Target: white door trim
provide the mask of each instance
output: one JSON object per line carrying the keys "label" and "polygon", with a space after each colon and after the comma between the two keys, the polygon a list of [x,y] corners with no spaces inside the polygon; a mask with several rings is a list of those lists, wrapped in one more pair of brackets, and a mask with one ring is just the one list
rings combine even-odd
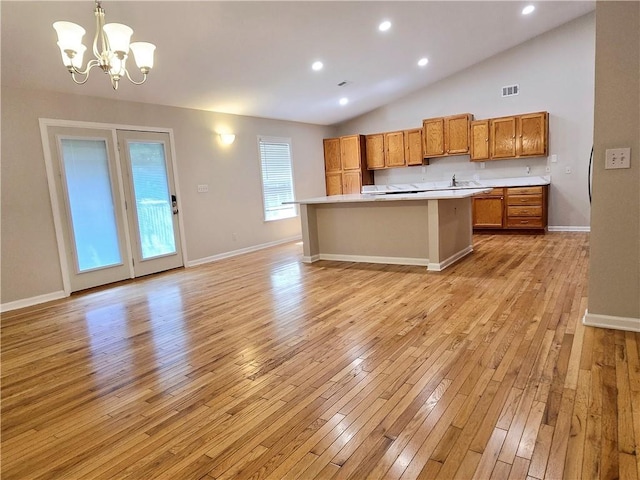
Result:
{"label": "white door trim", "polygon": [[[179,199],[183,198],[180,191],[175,144],[172,128],[168,128],[92,122],[44,118],[39,118],[39,123],[46,171],[59,259],[62,277],[63,289],[65,296],[71,295],[70,275],[68,268],[68,263],[63,234],[63,224],[60,215],[60,200],[57,195],[50,144],[48,134],[48,127],[64,127],[111,130],[113,146],[115,151],[118,176],[118,183],[123,206],[124,204],[124,196],[123,182],[118,148],[117,135],[117,130],[131,130],[164,133],[169,135],[176,194]],[[182,249],[182,257],[184,266],[188,265],[183,215],[178,215],[179,232]],[[127,241],[131,275],[133,279],[133,270],[130,241]],[[128,226],[125,226],[125,235],[129,237]]]}

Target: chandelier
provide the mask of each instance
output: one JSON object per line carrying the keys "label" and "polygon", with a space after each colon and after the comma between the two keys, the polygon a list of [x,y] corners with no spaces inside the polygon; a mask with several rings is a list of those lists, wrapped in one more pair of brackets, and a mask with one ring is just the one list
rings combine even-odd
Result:
{"label": "chandelier", "polygon": [[[63,63],[71,75],[73,81],[77,84],[84,84],[88,79],[90,71],[93,67],[100,67],[104,73],[109,75],[113,89],[117,90],[120,79],[125,76],[134,84],[139,85],[145,82],[148,74],[153,65],[153,58],[155,45],[145,42],[135,42],[130,44],[130,38],[133,33],[132,29],[125,25],[117,23],[105,24],[105,13],[100,0],[96,0],[95,14],[96,22],[96,31],[93,43],[93,53],[95,57],[88,62],[84,71],[82,68],[83,58],[86,48],[82,43],[82,37],[86,32],[84,28],[72,22],[62,21],[55,22],[53,26],[58,36],[57,44],[60,49]],[[141,81],[134,81],[126,67],[130,48],[133,53],[135,61],[143,76]]]}

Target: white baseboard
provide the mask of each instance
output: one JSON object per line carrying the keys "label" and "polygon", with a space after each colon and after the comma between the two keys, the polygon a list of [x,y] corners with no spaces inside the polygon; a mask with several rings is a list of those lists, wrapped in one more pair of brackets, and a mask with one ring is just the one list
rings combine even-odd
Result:
{"label": "white baseboard", "polygon": [[295,241],[301,241],[302,237],[300,235],[258,245],[223,253],[186,262],[186,267],[192,267],[225,259],[228,258],[240,255],[257,251],[271,247]]}
{"label": "white baseboard", "polygon": [[441,271],[443,270],[455,262],[469,254],[473,251],[473,246],[469,246],[464,249],[458,252],[446,259],[442,262],[438,263],[428,263],[428,271]]}
{"label": "white baseboard", "polygon": [[585,232],[589,233],[590,231],[590,226],[548,226],[548,231],[551,232]]}
{"label": "white baseboard", "polygon": [[613,316],[589,313],[587,309],[583,318],[583,324],[587,326],[629,331],[640,332],[640,318],[626,317]]}
{"label": "white baseboard", "polygon": [[35,305],[68,297],[67,296],[64,291],[58,291],[50,293],[28,298],[10,302],[6,303],[0,304],[0,312],[5,312]]}
{"label": "white baseboard", "polygon": [[315,254],[317,255],[309,256],[304,256],[303,254],[302,261],[304,263],[312,263],[317,261],[321,259],[320,256],[321,255]]}
{"label": "white baseboard", "polygon": [[[387,264],[403,265],[422,266],[426,266],[430,264],[428,259],[408,257],[394,257],[372,256],[355,255],[333,254],[328,254],[322,253],[317,256],[321,260],[340,261],[349,262],[364,263]],[[315,258],[316,256],[310,257]]]}

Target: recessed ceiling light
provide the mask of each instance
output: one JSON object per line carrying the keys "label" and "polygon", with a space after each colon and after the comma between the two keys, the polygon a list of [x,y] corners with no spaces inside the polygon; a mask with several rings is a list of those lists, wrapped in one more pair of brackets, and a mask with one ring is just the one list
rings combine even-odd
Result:
{"label": "recessed ceiling light", "polygon": [[527,5],[529,6],[524,7],[522,11],[523,16],[524,15],[527,15],[531,13],[535,10],[535,6],[531,5]]}
{"label": "recessed ceiling light", "polygon": [[321,61],[317,61],[312,64],[312,68],[314,71],[318,71],[322,69],[323,68],[323,64]]}
{"label": "recessed ceiling light", "polygon": [[428,64],[428,60],[425,56],[424,58],[422,58],[418,61],[418,65],[422,67],[427,65]]}
{"label": "recessed ceiling light", "polygon": [[379,30],[384,32],[385,31],[389,30],[391,26],[391,22],[389,21],[384,21],[378,26]]}
{"label": "recessed ceiling light", "polygon": [[339,104],[343,106],[347,104],[348,104],[349,101],[348,98],[344,97],[339,100]]}

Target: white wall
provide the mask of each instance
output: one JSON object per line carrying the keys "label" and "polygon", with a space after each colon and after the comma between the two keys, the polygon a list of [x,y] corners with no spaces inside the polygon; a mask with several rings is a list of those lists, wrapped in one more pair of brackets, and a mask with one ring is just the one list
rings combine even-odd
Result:
{"label": "white wall", "polygon": [[[640,77],[640,2],[596,2],[597,29],[594,151],[592,230],[590,237],[590,266],[588,314],[585,319],[587,324],[613,327],[640,331]],[[606,148],[631,147],[630,169],[604,170]]]}
{"label": "white wall", "polygon": [[[335,129],[306,124],[221,114],[187,109],[118,101],[75,95],[2,87],[1,240],[1,304],[5,304],[62,291],[63,287],[41,141],[38,118],[46,118],[166,128],[173,129],[181,195],[179,208],[184,220],[188,262],[282,240],[300,235],[300,218],[271,222],[263,222],[260,172],[257,135],[291,137],[296,197],[301,198],[325,195],[322,139],[335,135]],[[237,134],[235,144],[223,146],[214,132],[224,128]],[[209,184],[209,193],[197,193],[197,184]]]}
{"label": "white wall", "polygon": [[[422,126],[422,119],[469,112],[479,119],[548,110],[550,121],[549,155],[556,154],[559,162],[550,164],[552,180],[550,199],[549,225],[553,227],[585,227],[589,226],[590,210],[588,192],[588,162],[593,140],[594,69],[595,43],[595,15],[592,13],[529,41],[400,100],[338,126],[340,135],[359,133],[366,134]],[[487,162],[482,170],[480,164],[469,162],[468,156],[431,159],[430,166],[398,168],[375,172],[375,182],[381,184],[450,179],[454,172],[457,179],[470,179],[477,174],[481,179],[526,176],[526,166],[531,166],[531,175],[546,175],[547,157]],[[518,83],[522,92],[517,96],[501,98],[501,87]],[[438,67],[431,63],[424,74],[429,75],[428,69]],[[571,174],[564,173],[567,167],[571,169]]]}

